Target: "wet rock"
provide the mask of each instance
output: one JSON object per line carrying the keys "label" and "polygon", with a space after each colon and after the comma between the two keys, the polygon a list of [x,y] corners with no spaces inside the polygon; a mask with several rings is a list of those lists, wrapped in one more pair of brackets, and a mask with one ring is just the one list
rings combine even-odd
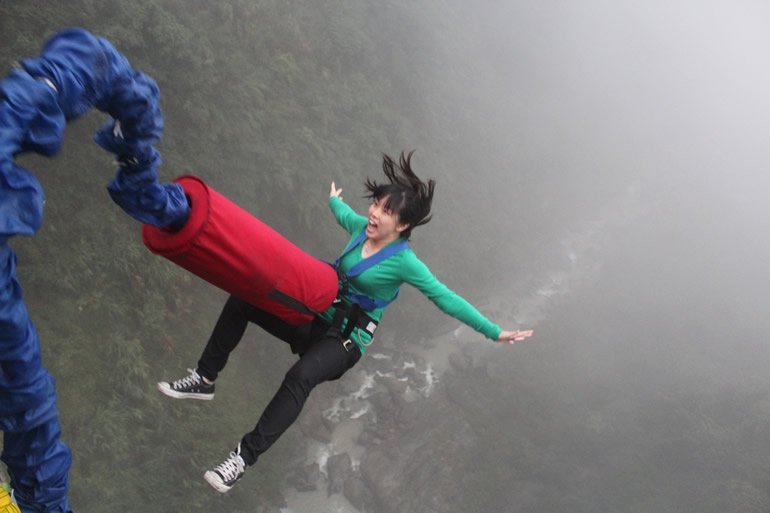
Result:
{"label": "wet rock", "polygon": [[408,381],[390,378],[385,380],[384,381],[385,387],[390,395],[397,399],[403,397],[404,393],[405,393],[408,386]]}
{"label": "wet rock", "polygon": [[315,491],[318,487],[318,483],[322,475],[318,463],[313,463],[298,470],[294,475],[289,478],[289,484],[299,491],[302,492]]}
{"label": "wet rock", "polygon": [[414,426],[417,422],[424,409],[424,404],[418,400],[411,402],[402,401],[397,411],[396,418],[399,428],[404,429],[408,429]]}
{"label": "wet rock", "polygon": [[365,511],[369,510],[368,506],[373,503],[373,498],[372,494],[362,479],[355,476],[350,476],[345,481],[343,487],[343,494],[348,501],[359,511]]}
{"label": "wet rock", "polygon": [[448,361],[453,370],[460,372],[464,372],[470,368],[472,364],[472,360],[468,355],[461,353],[455,353],[450,354]]}
{"label": "wet rock", "polygon": [[389,412],[393,411],[394,407],[391,395],[386,391],[380,391],[368,399],[372,405],[378,417]]}
{"label": "wet rock", "polygon": [[361,468],[364,481],[377,499],[379,504],[385,504],[397,497],[402,489],[402,482],[400,478],[399,473],[404,466],[398,463],[396,459],[386,452],[380,449],[368,450]]}
{"label": "wet rock", "polygon": [[355,393],[363,386],[365,377],[363,373],[359,371],[360,372],[349,372],[339,380],[338,384],[339,394],[344,395],[349,395]]}
{"label": "wet rock", "polygon": [[366,447],[374,447],[382,444],[383,440],[377,429],[374,428],[379,425],[376,424],[367,429],[359,436],[358,443]]}
{"label": "wet rock", "polygon": [[329,433],[333,432],[336,427],[339,423],[343,412],[339,412],[336,416],[320,415],[320,421]]}
{"label": "wet rock", "polygon": [[341,493],[343,489],[343,484],[350,474],[352,470],[352,461],[348,453],[332,455],[327,461],[328,490],[327,491],[329,495],[336,493]]}
{"label": "wet rock", "polygon": [[307,405],[311,407],[303,411],[297,422],[302,434],[324,444],[331,442],[332,432],[330,426],[326,423],[320,408],[315,404],[311,406],[312,401],[308,401]]}

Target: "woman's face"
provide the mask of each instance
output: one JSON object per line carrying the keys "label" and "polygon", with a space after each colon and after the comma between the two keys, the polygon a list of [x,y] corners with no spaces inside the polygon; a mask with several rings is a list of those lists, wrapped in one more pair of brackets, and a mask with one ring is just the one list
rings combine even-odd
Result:
{"label": "woman's face", "polygon": [[375,198],[370,205],[368,211],[368,224],[366,228],[366,234],[367,238],[377,241],[387,241],[394,240],[399,237],[401,233],[408,228],[408,224],[401,224],[398,215],[385,207],[388,197],[386,196],[381,198]]}

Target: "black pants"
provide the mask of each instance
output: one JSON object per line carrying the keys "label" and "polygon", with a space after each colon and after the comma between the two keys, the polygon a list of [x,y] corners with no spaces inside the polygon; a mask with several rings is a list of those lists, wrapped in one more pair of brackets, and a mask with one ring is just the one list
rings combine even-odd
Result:
{"label": "black pants", "polygon": [[259,456],[273,444],[297,418],[307,398],[314,387],[323,382],[338,379],[360,359],[361,355],[355,344],[349,352],[343,347],[339,338],[327,334],[330,326],[318,320],[299,326],[293,326],[272,315],[249,304],[232,295],[227,301],[198,363],[197,370],[206,379],[213,381],[225,366],[230,354],[239,343],[249,322],[255,323],[274,336],[290,344],[292,351],[299,355],[299,360],[289,369],[279,389],[262,414],[254,429],[242,437],[241,444],[241,454],[247,466],[254,464]]}

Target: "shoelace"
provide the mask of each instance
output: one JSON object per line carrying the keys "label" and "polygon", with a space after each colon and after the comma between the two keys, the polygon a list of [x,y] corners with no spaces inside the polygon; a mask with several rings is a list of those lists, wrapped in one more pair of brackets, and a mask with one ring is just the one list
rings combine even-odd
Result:
{"label": "shoelace", "polygon": [[175,389],[179,389],[189,387],[187,386],[197,385],[202,383],[202,379],[199,375],[196,370],[187,368],[188,372],[190,372],[190,375],[178,380],[174,381],[171,386]]}
{"label": "shoelace", "polygon": [[245,468],[244,463],[240,455],[235,452],[231,452],[229,457],[224,462],[217,466],[214,470],[216,473],[220,474],[225,482],[231,481],[237,478],[239,474],[243,473]]}

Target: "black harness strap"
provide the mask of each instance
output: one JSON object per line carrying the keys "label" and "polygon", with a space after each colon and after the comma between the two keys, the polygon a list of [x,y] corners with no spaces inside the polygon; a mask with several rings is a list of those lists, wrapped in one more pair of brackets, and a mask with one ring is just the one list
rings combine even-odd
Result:
{"label": "black harness strap", "polygon": [[313,316],[317,315],[319,313],[314,311],[298,300],[274,288],[267,296],[277,301],[296,311]]}
{"label": "black harness strap", "polygon": [[354,303],[351,306],[348,312],[347,319],[347,323],[342,333],[342,339],[349,339],[354,327],[357,327],[359,319],[362,313],[362,309],[359,305]]}

